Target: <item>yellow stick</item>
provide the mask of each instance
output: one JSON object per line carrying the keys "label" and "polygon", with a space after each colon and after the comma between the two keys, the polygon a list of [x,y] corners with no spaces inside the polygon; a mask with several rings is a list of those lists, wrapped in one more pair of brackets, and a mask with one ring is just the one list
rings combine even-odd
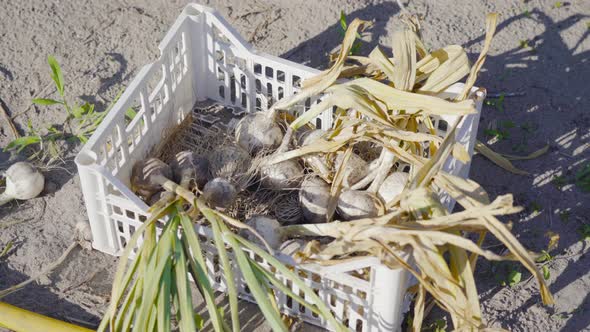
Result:
{"label": "yellow stick", "polygon": [[35,313],[16,307],[6,303],[0,302],[0,326],[7,328],[16,332],[91,332],[92,330],[51,318]]}

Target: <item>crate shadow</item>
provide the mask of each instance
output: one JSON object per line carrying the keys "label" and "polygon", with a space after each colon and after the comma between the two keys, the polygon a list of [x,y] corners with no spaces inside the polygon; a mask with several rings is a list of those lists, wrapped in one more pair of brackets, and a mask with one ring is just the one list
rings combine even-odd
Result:
{"label": "crate shadow", "polygon": [[[336,16],[333,24],[317,35],[301,43],[290,50],[280,55],[283,58],[315,68],[320,69],[324,69],[328,67],[327,59],[330,52],[334,51],[336,47],[340,45],[343,39],[341,26]],[[366,30],[365,34],[370,36],[370,40],[363,42],[358,54],[368,54],[375,47],[379,44],[379,38],[388,34],[386,29],[388,22],[392,19],[401,11],[395,2],[386,2],[368,6],[346,14],[348,23],[349,23],[355,18],[367,20],[373,20],[373,26]],[[379,47],[387,53],[391,53],[391,48],[387,45],[380,45]]]}
{"label": "crate shadow", "polygon": [[[533,160],[513,162],[516,166],[529,171],[535,175],[523,176],[511,174],[495,166],[480,156],[474,156],[470,176],[485,188],[492,197],[508,192],[514,192],[516,204],[526,208],[518,215],[506,217],[501,220],[514,222],[513,232],[528,249],[538,252],[547,248],[548,238],[544,235],[548,230],[560,234],[559,248],[551,253],[555,257],[581,254],[568,260],[568,267],[558,275],[548,280],[549,288],[558,300],[560,292],[581,278],[590,279],[590,266],[586,254],[587,246],[580,243],[584,241],[579,232],[581,226],[589,223],[590,205],[590,195],[581,191],[573,182],[574,174],[589,161],[590,137],[587,133],[590,117],[582,111],[590,107],[585,79],[590,73],[590,51],[583,51],[579,48],[590,37],[590,31],[586,31],[573,43],[567,43],[560,34],[577,23],[587,19],[587,15],[573,14],[557,22],[536,7],[530,13],[513,16],[501,22],[496,33],[508,30],[512,24],[520,20],[530,20],[531,24],[543,25],[544,32],[530,39],[528,43],[532,48],[522,48],[515,40],[515,47],[505,52],[488,57],[477,83],[491,92],[525,92],[523,97],[506,98],[502,110],[492,106],[484,107],[478,137],[483,142],[491,138],[484,133],[489,122],[516,124],[516,129],[510,130],[511,138],[497,142],[491,147],[498,152],[525,155],[549,143],[550,149],[547,154]],[[495,265],[479,259],[476,279],[483,302],[491,299],[502,288],[496,279]],[[562,330],[569,331],[580,330],[590,325],[590,295],[581,293],[582,299],[578,308],[572,311]],[[541,303],[536,284],[525,302],[515,310],[511,310],[501,325],[505,328],[518,325],[518,315]],[[502,253],[504,247],[495,240],[489,239],[484,245]],[[551,315],[562,314],[559,301],[555,306],[542,307]],[[561,189],[555,182],[555,177],[564,178],[567,183]],[[463,46],[469,47],[484,40],[481,36]],[[521,266],[522,281],[531,275]],[[473,60],[478,54],[471,54]]]}

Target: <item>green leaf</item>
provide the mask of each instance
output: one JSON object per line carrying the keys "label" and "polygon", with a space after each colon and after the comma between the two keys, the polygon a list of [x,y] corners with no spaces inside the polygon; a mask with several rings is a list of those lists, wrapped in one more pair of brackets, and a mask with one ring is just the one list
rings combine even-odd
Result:
{"label": "green leaf", "polygon": [[509,274],[507,280],[509,285],[512,286],[516,285],[517,284],[521,281],[522,277],[522,273],[516,270],[512,270]]}
{"label": "green leaf", "polygon": [[11,249],[13,245],[13,240],[11,240],[5,245],[4,249],[0,253],[0,259],[1,259],[6,256]]}
{"label": "green leaf", "polygon": [[[348,27],[345,11],[341,11],[340,17],[339,21],[341,29],[339,31],[342,36],[344,36],[346,31]],[[360,41],[351,49],[350,54],[356,54],[361,45]],[[356,38],[360,39],[361,35],[357,32],[356,37]]]}
{"label": "green leaf", "polygon": [[175,264],[175,269],[177,292],[179,296],[179,309],[181,318],[179,322],[180,331],[187,332],[192,332],[196,330],[190,286],[188,278],[188,272],[186,268],[186,258],[183,250],[176,244],[175,253],[177,260]]}
{"label": "green leaf", "polygon": [[496,137],[499,140],[503,140],[509,137],[510,135],[507,131],[503,130],[495,129],[485,129],[484,132],[487,135],[492,137]]}
{"label": "green leaf", "polygon": [[308,308],[313,312],[318,315],[322,314],[320,310],[316,306],[311,304],[302,297],[295,293],[280,280],[276,278],[274,274],[256,264],[256,262],[249,258],[255,270],[257,270],[260,274],[264,275],[266,279],[270,281],[276,288],[292,299]]}
{"label": "green leaf", "polygon": [[74,107],[72,110],[72,115],[77,119],[81,118],[84,114],[84,109],[83,111],[82,107]]}
{"label": "green leaf", "polygon": [[184,214],[180,215],[180,221],[183,231],[182,241],[185,248],[185,252],[189,253],[192,252],[192,255],[187,255],[189,263],[191,268],[190,272],[197,285],[199,286],[203,297],[205,301],[208,313],[215,331],[223,331],[223,322],[218,310],[216,308],[215,296],[207,274],[207,266],[203,256],[200,241],[194,229],[189,217]]}
{"label": "green leaf", "polygon": [[205,321],[202,316],[197,313],[195,313],[194,316],[195,324],[198,331],[203,330],[205,323]]}
{"label": "green leaf", "polygon": [[88,141],[88,138],[86,136],[82,135],[78,135],[76,136],[79,141],[84,144]]}
{"label": "green leaf", "polygon": [[227,231],[227,228],[220,218],[214,216],[207,207],[201,208],[201,210],[207,219],[211,221],[211,227],[213,231],[216,249],[217,249],[224,273],[224,277],[227,285],[227,294],[229,298],[230,309],[232,324],[232,330],[235,332],[240,332],[239,314],[238,299],[238,292],[235,283],[234,276],[224,241],[221,233],[222,229]]}
{"label": "green leaf", "polygon": [[550,277],[550,272],[546,265],[543,265],[542,270],[543,276],[545,280],[548,280]]}
{"label": "green leaf", "polygon": [[85,115],[91,115],[94,111],[94,104],[91,104],[87,102],[86,103],[80,106],[73,108],[72,113],[73,114],[75,118],[80,118]]}
{"label": "green leaf", "polygon": [[578,186],[582,191],[586,192],[590,192],[590,163],[588,163],[576,172],[575,181],[576,186]]}
{"label": "green leaf", "polygon": [[137,280],[129,293],[130,296],[123,303],[123,305],[119,310],[115,324],[116,328],[113,330],[120,331],[129,331],[136,311],[141,302],[141,296],[142,292],[143,280]]}
{"label": "green leaf", "polygon": [[16,149],[18,153],[19,152],[20,152],[27,147],[31,145],[40,143],[41,141],[41,137],[39,136],[24,136],[11,141],[4,149],[4,151],[8,151]]}
{"label": "green leaf", "polygon": [[126,110],[125,115],[127,119],[132,120],[137,114],[137,112],[131,107]]}
{"label": "green leaf", "polygon": [[118,101],[125,90],[125,88],[121,88],[115,97],[111,102],[107,108],[105,109],[104,113],[108,113],[117,102]]}
{"label": "green leaf", "polygon": [[279,314],[268,299],[268,294],[265,293],[256,276],[245,253],[240,245],[236,240],[232,233],[223,233],[234,251],[235,258],[245,280],[252,294],[264,316],[267,320],[270,326],[273,331],[287,331],[287,330]]}
{"label": "green leaf", "polygon": [[63,104],[63,102],[56,100],[52,99],[40,98],[36,98],[32,100],[32,104],[33,103],[37,105],[50,105],[59,104]]}
{"label": "green leaf", "polygon": [[60,67],[59,64],[55,58],[51,55],[49,55],[48,58],[48,62],[50,66],[52,71],[52,75],[51,76],[53,80],[60,95],[63,99],[64,94],[63,75]]}
{"label": "green leaf", "polygon": [[552,260],[552,256],[545,250],[543,250],[542,249],[541,254],[535,261],[538,263],[541,263],[546,262]]}
{"label": "green leaf", "polygon": [[143,273],[144,287],[142,295],[142,301],[136,313],[135,323],[133,327],[133,331],[147,331],[151,322],[151,318],[153,314],[152,308],[157,305],[157,297],[160,289],[159,285],[165,270],[169,269],[174,253],[175,240],[178,227],[178,219],[176,216],[172,221],[166,224],[154,253],[153,252]]}
{"label": "green leaf", "polygon": [[273,256],[261,248],[240,236],[233,233],[224,233],[227,239],[235,239],[247,248],[263,258],[279,272],[290,280],[306,294],[314,305],[316,305],[321,314],[322,318],[328,321],[332,328],[338,331],[347,331],[347,329],[339,322],[335,319],[330,310],[324,302],[305,282],[300,279],[300,277],[289,268],[279,261]]}
{"label": "green leaf", "polygon": [[[119,260],[117,270],[113,279],[113,285],[111,293],[111,301],[107,310],[104,315],[100,325],[97,330],[100,332],[104,331],[110,326],[115,324],[115,315],[120,301],[133,278],[141,260],[139,256],[132,260],[130,266],[125,270],[131,254],[136,247],[139,240],[143,237],[145,229],[164,216],[170,213],[173,203],[171,203],[156,211],[153,211],[149,218],[139,227],[129,240]],[[138,295],[140,299],[143,293],[140,291]]]}
{"label": "green leaf", "polygon": [[346,15],[345,15],[344,11],[341,11],[340,15],[340,19],[339,21],[341,29],[341,33],[344,33],[347,29]]}

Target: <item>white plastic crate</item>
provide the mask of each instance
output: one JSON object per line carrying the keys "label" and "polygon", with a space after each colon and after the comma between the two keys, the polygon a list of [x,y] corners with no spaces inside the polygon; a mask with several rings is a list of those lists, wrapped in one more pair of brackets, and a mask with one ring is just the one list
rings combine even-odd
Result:
{"label": "white plastic crate", "polygon": [[[245,42],[217,12],[201,5],[191,4],[185,8],[159,46],[161,55],[158,60],[143,67],[76,158],[85,202],[92,231],[94,248],[112,255],[119,255],[132,234],[146,219],[148,206],[129,189],[129,180],[132,166],[138,160],[145,158],[152,148],[160,142],[163,131],[180,123],[192,109],[197,101],[208,99],[248,112],[267,109],[271,102],[297,92],[299,81],[316,74],[317,70],[257,51]],[[309,286],[315,289],[333,311],[336,317],[354,331],[392,331],[400,329],[402,304],[409,275],[400,269],[392,270],[380,264],[378,259],[369,257],[354,262],[325,267],[314,264],[297,265],[290,257],[278,256],[280,260],[293,266]],[[209,228],[196,226],[204,241],[205,254],[212,283],[220,291],[226,290]],[[325,321],[277,291],[278,303],[284,312],[313,324],[329,328]],[[457,140],[465,145],[472,156],[480,113],[464,117],[457,132]],[[443,166],[446,171],[466,178],[470,167],[450,157]],[[440,136],[456,121],[456,117],[434,118]],[[328,110],[316,118],[316,126],[328,129],[332,124],[332,111]],[[252,300],[242,281],[237,280],[241,297]],[[450,97],[461,91],[462,84],[456,84],[443,94]],[[131,106],[139,111],[133,120],[126,119],[125,113]],[[480,110],[485,93],[478,91],[476,109]],[[443,197],[444,203],[450,210],[455,203],[447,197]],[[315,100],[308,100],[301,107],[304,112]],[[298,288],[285,280],[286,285],[299,294]],[[259,256],[256,260],[266,264]]]}

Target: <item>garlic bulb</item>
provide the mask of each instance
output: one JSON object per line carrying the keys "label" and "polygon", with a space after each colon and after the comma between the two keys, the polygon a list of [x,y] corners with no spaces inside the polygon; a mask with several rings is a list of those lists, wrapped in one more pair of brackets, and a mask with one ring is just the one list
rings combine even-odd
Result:
{"label": "garlic bulb", "polygon": [[292,189],[299,187],[304,174],[303,169],[297,160],[289,159],[276,164],[268,165],[263,165],[260,170],[261,183],[264,187],[275,190]]}
{"label": "garlic bulb", "polygon": [[[313,154],[308,154],[302,157],[303,161],[310,167],[319,175],[324,178],[327,178],[330,171],[327,163],[325,154],[317,153],[311,153]],[[305,146],[309,145],[313,143],[327,133],[325,131],[320,129],[316,129],[307,132],[302,135],[300,139],[300,145]]]}
{"label": "garlic bulb", "polygon": [[327,208],[330,196],[330,185],[320,178],[318,177],[311,177],[304,180],[299,193],[299,199],[304,219],[310,223],[322,223],[326,222]]}
{"label": "garlic bulb", "polygon": [[386,178],[380,187],[377,194],[382,200],[386,203],[394,199],[398,195],[402,192],[409,178],[409,174],[405,172],[393,172]]}
{"label": "garlic bulb", "polygon": [[[282,240],[282,236],[280,232],[280,223],[275,219],[264,216],[254,216],[249,219],[245,222],[250,226],[256,230],[268,244],[272,249],[277,249],[281,246]],[[246,238],[251,241],[260,244],[260,239],[250,232],[248,232]]]}
{"label": "garlic bulb", "polygon": [[132,189],[140,196],[144,198],[148,202],[153,195],[162,190],[162,184],[167,180],[173,178],[173,173],[171,167],[157,158],[148,158],[150,159],[140,161],[135,164],[132,169],[131,180]]}
{"label": "garlic bulb", "polygon": [[[344,178],[342,184],[345,188],[349,188],[361,180],[366,177],[369,171],[369,167],[368,163],[355,153],[352,153],[345,167],[344,172]],[[335,171],[337,171],[340,167],[344,158],[344,153],[338,153],[335,159]]]}
{"label": "garlic bulb", "polygon": [[251,160],[250,156],[247,151],[237,145],[230,144],[221,146],[211,151],[208,157],[209,163],[209,167],[212,177],[220,177],[228,179],[235,180],[247,172],[250,166]]}
{"label": "garlic bulb", "polygon": [[302,133],[298,140],[300,145],[303,146],[309,145],[309,144],[323,136],[326,132],[325,130],[319,129],[314,129]]}
{"label": "garlic bulb", "polygon": [[383,212],[383,205],[379,198],[373,194],[366,191],[349,190],[341,193],[338,200],[337,209],[338,214],[346,221],[363,218],[369,218],[377,216]]}
{"label": "garlic bulb", "polygon": [[208,159],[191,151],[182,151],[176,154],[170,165],[173,171],[174,179],[179,185],[188,189],[193,185],[200,189],[209,181],[209,163]]}
{"label": "garlic bulb", "polygon": [[36,197],[43,191],[45,182],[44,177],[34,166],[27,162],[17,162],[9,167],[5,173],[6,181],[6,189],[0,196],[0,206],[1,206],[14,199],[25,200]]}
{"label": "garlic bulb", "polygon": [[282,243],[279,249],[279,250],[282,254],[290,256],[294,256],[297,252],[299,252],[303,250],[305,246],[305,241],[304,241],[300,239],[289,239]]}
{"label": "garlic bulb", "polygon": [[204,187],[203,192],[203,198],[213,207],[217,208],[224,209],[230,206],[234,201],[237,195],[237,191],[235,187],[231,182],[226,179],[222,178],[215,178],[207,183]]}

